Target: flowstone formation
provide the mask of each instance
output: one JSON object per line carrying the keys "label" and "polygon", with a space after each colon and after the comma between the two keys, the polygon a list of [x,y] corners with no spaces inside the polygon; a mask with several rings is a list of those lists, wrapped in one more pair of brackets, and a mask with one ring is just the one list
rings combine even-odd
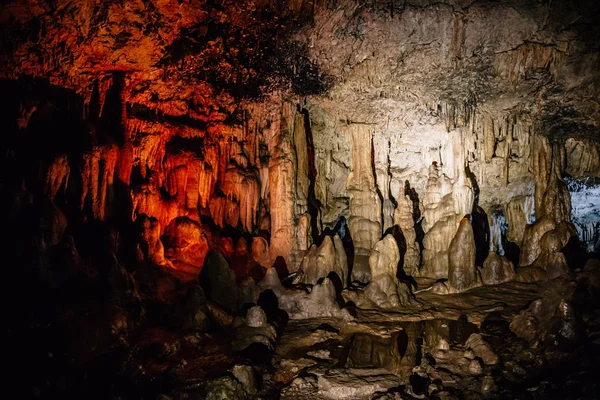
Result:
{"label": "flowstone formation", "polygon": [[462,398],[583,397],[599,391],[593,373],[598,355],[600,214],[600,6],[597,1],[350,0],[214,1],[170,0],[80,1],[14,0],[1,4],[0,122],[3,127],[0,179],[7,281],[9,360],[16,398],[180,399],[201,398],[319,398]]}

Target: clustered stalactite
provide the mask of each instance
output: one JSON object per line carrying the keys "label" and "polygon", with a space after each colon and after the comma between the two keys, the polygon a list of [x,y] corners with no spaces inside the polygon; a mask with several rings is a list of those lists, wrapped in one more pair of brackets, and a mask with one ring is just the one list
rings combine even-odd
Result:
{"label": "clustered stalactite", "polygon": [[[132,220],[144,215],[155,220],[161,235],[179,237],[171,227],[178,219],[186,218],[205,231],[210,232],[203,219],[208,218],[219,228],[231,227],[255,235],[261,230],[270,233],[257,259],[267,268],[279,257],[283,257],[290,271],[301,270],[312,284],[334,270],[346,282],[346,272],[341,273],[341,238],[334,235],[335,249],[324,267],[318,267],[316,247],[311,243],[323,233],[323,226],[331,227],[342,217],[347,218],[354,249],[350,279],[368,283],[371,279],[370,257],[375,245],[389,228],[397,225],[405,241],[400,268],[406,276],[448,279],[453,252],[451,244],[462,220],[478,207],[487,216],[495,234],[486,236],[491,252],[500,252],[502,233],[492,215],[499,206],[508,222],[504,238],[522,247],[519,266],[530,266],[539,255],[541,237],[556,226],[565,226],[561,249],[571,237],[574,229],[570,222],[570,201],[568,189],[562,178],[567,168],[592,169],[593,158],[576,143],[554,143],[534,132],[528,115],[495,119],[478,113],[475,108],[438,107],[446,118],[443,126],[445,141],[440,148],[428,155],[432,159],[418,208],[423,218],[416,227],[413,201],[406,194],[402,178],[390,157],[392,134],[384,133],[389,139],[375,141],[377,127],[355,123],[334,124],[316,104],[307,106],[320,113],[313,122],[306,107],[280,100],[280,113],[267,113],[263,105],[250,106],[243,124],[230,126],[217,122],[204,129],[144,121],[133,116],[125,121],[125,144],[97,144],[76,163],[65,155],[57,156],[46,171],[47,193],[51,199],[67,188],[72,168],[70,163],[79,164],[81,180],[80,209],[90,207],[91,215],[98,220],[108,219],[113,208],[115,179],[130,187]],[[320,150],[329,145],[322,133],[339,129],[338,138],[347,148],[345,165],[333,158],[333,153]],[[328,181],[332,168],[346,168],[347,183]],[[217,244],[205,235],[200,253],[205,253]],[[422,246],[417,242],[416,229],[422,227],[424,234]],[[188,264],[198,269],[202,268],[202,258]],[[309,204],[316,200],[320,207],[311,214]],[[308,270],[315,267],[322,272],[316,275]],[[534,227],[525,229],[535,215]],[[161,256],[147,255],[151,259],[163,260]],[[420,183],[407,180],[409,187]],[[175,252],[166,252],[168,258],[174,257]],[[486,195],[496,189],[495,197]],[[481,159],[475,154],[480,149]]]}

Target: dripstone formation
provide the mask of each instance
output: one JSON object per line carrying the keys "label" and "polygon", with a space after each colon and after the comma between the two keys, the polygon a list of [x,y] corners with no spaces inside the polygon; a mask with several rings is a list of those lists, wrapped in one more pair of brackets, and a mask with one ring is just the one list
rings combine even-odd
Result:
{"label": "dripstone formation", "polygon": [[120,1],[12,0],[1,4],[0,122],[3,126],[0,183],[6,238],[2,241],[6,276],[8,359],[16,397],[157,399],[314,398],[521,398],[533,392],[542,397],[583,398],[598,391],[592,373],[598,352],[600,215],[600,6],[596,1],[348,0],[128,0]]}

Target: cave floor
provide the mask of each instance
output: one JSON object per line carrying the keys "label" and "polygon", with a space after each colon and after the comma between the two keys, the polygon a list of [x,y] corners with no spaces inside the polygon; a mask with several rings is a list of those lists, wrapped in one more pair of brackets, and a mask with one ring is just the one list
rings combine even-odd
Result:
{"label": "cave floor", "polygon": [[[262,388],[258,393],[258,398],[305,399],[398,399],[431,398],[449,399],[494,398],[596,398],[595,360],[600,358],[600,324],[589,324],[587,341],[572,345],[557,343],[553,346],[532,345],[512,332],[509,327],[511,319],[539,296],[539,284],[510,283],[477,288],[466,293],[442,296],[426,291],[417,292],[417,306],[394,312],[360,309],[352,310],[355,318],[349,321],[329,318],[317,318],[288,321],[278,338],[273,355],[268,363],[254,366],[261,375]],[[484,342],[483,348],[467,341],[473,333]],[[596,312],[594,320],[600,320]],[[474,354],[472,347],[478,347]]]}
{"label": "cave floor", "polygon": [[[40,360],[32,375],[44,398],[112,398],[177,400],[218,398],[237,399],[245,398],[294,400],[299,399],[476,399],[567,399],[598,398],[597,362],[600,358],[600,311],[596,302],[586,302],[591,305],[584,311],[585,332],[574,341],[568,342],[559,338],[533,343],[517,336],[509,327],[511,321],[534,301],[544,296],[544,283],[510,283],[481,287],[461,294],[438,295],[426,290],[416,291],[414,305],[393,311],[387,310],[348,308],[353,319],[319,318],[270,321],[278,333],[272,347],[255,347],[248,351],[234,351],[234,344],[239,338],[234,316],[209,314],[213,323],[207,330],[171,328],[165,319],[174,311],[167,303],[172,296],[163,295],[160,301],[144,299],[144,318],[121,327],[126,319],[122,308],[99,303],[83,304],[76,310],[63,309],[50,324],[38,325],[29,332],[32,338],[44,338],[28,350],[29,359]],[[232,367],[250,364],[256,376],[254,389],[241,392],[233,390],[240,383],[232,377]],[[429,282],[418,282],[418,287],[428,287]],[[210,397],[210,393],[220,393],[221,397]]]}
{"label": "cave floor", "polygon": [[[495,318],[495,323],[502,325],[502,334],[507,334],[509,320],[538,296],[538,285],[511,282],[490,287],[480,287],[465,293],[441,296],[424,290],[416,294],[417,305],[402,310],[382,311],[375,309],[354,309],[355,318],[351,321],[336,320],[328,318],[290,320],[278,342],[274,357],[275,381],[300,376],[281,392],[281,399],[372,398],[375,392],[393,399],[396,388],[412,384],[413,370],[417,363],[421,364],[424,350],[420,347],[424,336],[438,336],[449,346],[443,350],[448,358],[440,363],[461,363],[460,354],[465,348],[465,341],[470,334],[481,332],[481,324]],[[461,381],[456,387],[461,393],[478,378],[460,376],[460,368],[446,377],[446,385]],[[417,398],[423,398],[427,393],[414,393],[411,385],[410,394]],[[484,375],[484,371],[477,371],[476,375]],[[438,354],[438,358],[444,359],[444,355]]]}

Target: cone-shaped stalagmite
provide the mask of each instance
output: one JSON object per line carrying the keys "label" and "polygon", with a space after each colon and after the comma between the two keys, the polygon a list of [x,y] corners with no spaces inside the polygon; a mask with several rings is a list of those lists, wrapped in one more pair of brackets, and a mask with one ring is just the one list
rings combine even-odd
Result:
{"label": "cone-shaped stalagmite", "polygon": [[494,252],[490,252],[483,264],[483,268],[481,273],[483,284],[488,285],[493,285],[513,280],[515,276],[515,272],[513,264],[505,257]]}
{"label": "cone-shaped stalagmite", "polygon": [[480,285],[480,281],[475,263],[475,244],[473,230],[468,218],[463,218],[460,223],[456,234],[450,243],[449,252],[449,272],[447,285],[450,293],[455,293],[461,292]]}
{"label": "cone-shaped stalagmite", "polygon": [[408,286],[399,282],[396,276],[400,255],[396,241],[392,235],[388,234],[380,241],[376,243],[372,252],[369,258],[369,263],[371,270],[372,279],[365,291],[366,297],[379,307],[387,308],[396,307],[402,305],[408,305],[411,300],[411,295]]}

